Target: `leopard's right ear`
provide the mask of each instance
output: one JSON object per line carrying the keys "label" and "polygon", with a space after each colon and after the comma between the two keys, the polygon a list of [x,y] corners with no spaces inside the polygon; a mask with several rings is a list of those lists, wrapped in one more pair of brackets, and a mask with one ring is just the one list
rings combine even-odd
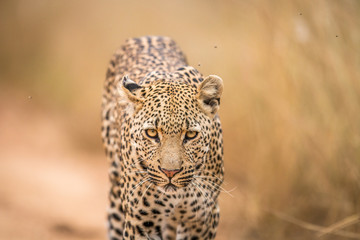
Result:
{"label": "leopard's right ear", "polygon": [[126,75],[119,81],[119,85],[117,87],[120,97],[125,97],[132,102],[137,103],[141,103],[144,101],[143,100],[140,96],[141,89],[143,89],[143,87],[139,85],[132,80]]}
{"label": "leopard's right ear", "polygon": [[219,108],[220,104],[220,98],[222,94],[223,90],[223,80],[219,77],[215,75],[210,75],[203,80],[198,87],[198,95],[199,105],[208,116],[212,117],[215,115]]}

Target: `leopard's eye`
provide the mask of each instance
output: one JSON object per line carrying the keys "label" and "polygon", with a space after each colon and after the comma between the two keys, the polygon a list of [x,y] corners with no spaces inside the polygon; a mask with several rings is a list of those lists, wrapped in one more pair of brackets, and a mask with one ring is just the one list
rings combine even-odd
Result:
{"label": "leopard's eye", "polygon": [[158,138],[158,132],[154,129],[148,129],[145,131],[147,136],[151,138]]}
{"label": "leopard's eye", "polygon": [[187,140],[191,139],[194,139],[198,134],[198,132],[194,131],[187,131],[185,135],[185,139],[189,139]]}

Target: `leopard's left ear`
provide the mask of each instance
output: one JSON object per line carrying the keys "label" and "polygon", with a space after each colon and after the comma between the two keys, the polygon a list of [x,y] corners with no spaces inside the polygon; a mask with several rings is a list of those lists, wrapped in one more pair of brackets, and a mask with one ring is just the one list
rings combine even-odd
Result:
{"label": "leopard's left ear", "polygon": [[140,91],[143,87],[139,85],[132,80],[126,75],[120,80],[118,87],[118,91],[121,98],[126,97],[127,100],[131,100],[129,101],[135,103],[140,103],[143,101],[141,97],[140,96]]}
{"label": "leopard's left ear", "polygon": [[222,79],[218,76],[214,75],[210,75],[204,79],[200,84],[198,87],[198,98],[199,104],[203,110],[208,116],[213,117],[216,113],[219,108],[220,104],[220,99],[223,89],[223,83]]}

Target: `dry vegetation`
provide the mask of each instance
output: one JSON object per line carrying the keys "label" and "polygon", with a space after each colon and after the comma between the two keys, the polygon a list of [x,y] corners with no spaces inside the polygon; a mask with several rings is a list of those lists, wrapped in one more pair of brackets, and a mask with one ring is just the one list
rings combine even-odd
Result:
{"label": "dry vegetation", "polygon": [[104,239],[105,233],[104,215],[107,188],[106,165],[100,142],[99,129],[100,96],[107,63],[113,51],[128,37],[146,35],[167,35],[173,37],[186,52],[190,65],[197,67],[203,74],[218,74],[224,79],[225,89],[221,111],[225,137],[226,171],[226,188],[232,194],[221,193],[222,216],[218,239],[246,239],[250,240],[271,239],[360,239],[360,4],[357,0],[277,1],[208,1],[204,0],[144,1],[91,1],[9,0],[0,2],[0,92],[0,239]]}

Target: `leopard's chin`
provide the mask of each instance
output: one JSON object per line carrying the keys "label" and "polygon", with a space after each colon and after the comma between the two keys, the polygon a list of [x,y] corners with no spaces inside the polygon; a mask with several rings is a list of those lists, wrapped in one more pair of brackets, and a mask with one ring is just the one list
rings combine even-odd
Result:
{"label": "leopard's chin", "polygon": [[162,193],[169,194],[175,194],[179,192],[180,188],[171,183],[167,183],[167,184],[162,186],[158,186],[158,188]]}
{"label": "leopard's chin", "polygon": [[163,187],[165,191],[165,192],[170,193],[177,192],[175,191],[179,188],[177,187],[173,184],[171,183],[169,183],[167,184]]}

